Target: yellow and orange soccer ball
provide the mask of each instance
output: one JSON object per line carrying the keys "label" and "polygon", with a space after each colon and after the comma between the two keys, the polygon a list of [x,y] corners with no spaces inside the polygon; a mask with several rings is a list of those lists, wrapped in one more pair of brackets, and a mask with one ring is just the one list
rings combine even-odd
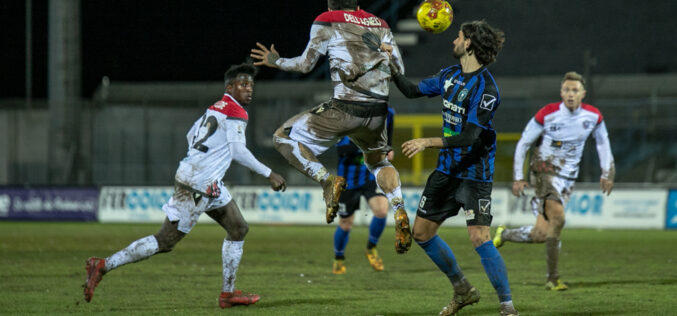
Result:
{"label": "yellow and orange soccer ball", "polygon": [[451,24],[453,20],[453,11],[451,6],[446,0],[425,0],[420,5],[417,11],[416,15],[419,25],[426,31],[433,33],[440,33],[446,30]]}

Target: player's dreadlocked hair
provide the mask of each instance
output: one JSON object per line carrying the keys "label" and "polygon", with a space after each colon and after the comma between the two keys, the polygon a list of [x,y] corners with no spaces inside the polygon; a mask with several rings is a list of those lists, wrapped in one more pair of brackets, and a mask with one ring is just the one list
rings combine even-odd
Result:
{"label": "player's dreadlocked hair", "polygon": [[581,82],[582,86],[585,87],[585,81],[582,75],[574,71],[570,71],[565,74],[562,80],[562,84],[565,81],[569,80],[572,81],[577,81]]}
{"label": "player's dreadlocked hair", "polygon": [[358,4],[357,5],[357,0],[328,0],[328,8],[332,10],[354,10],[357,8]]}
{"label": "player's dreadlocked hair", "polygon": [[225,73],[225,85],[228,86],[232,80],[236,78],[238,74],[244,73],[252,76],[252,78],[255,77],[258,72],[258,69],[250,63],[243,63],[238,65],[232,65]]}
{"label": "player's dreadlocked hair", "polygon": [[494,62],[502,48],[505,38],[504,31],[491,27],[485,20],[462,23],[461,29],[465,37],[471,39],[471,43],[468,49],[469,53],[474,53],[478,61],[483,65],[487,65]]}

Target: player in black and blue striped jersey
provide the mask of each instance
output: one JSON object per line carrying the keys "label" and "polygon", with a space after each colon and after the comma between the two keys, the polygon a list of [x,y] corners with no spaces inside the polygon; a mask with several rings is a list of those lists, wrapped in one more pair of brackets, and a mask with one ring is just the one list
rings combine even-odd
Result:
{"label": "player in black and blue striped jersey", "polygon": [[[374,175],[368,170],[364,163],[364,156],[361,150],[347,137],[343,137],[337,144],[338,160],[337,175],[346,178],[346,189],[339,198],[339,222],[334,235],[334,249],[335,257],[332,272],[336,274],[343,274],[347,271],[344,263],[345,257],[344,252],[347,245],[354,220],[354,213],[360,206],[361,197],[364,196],[374,214],[369,226],[369,236],[365,253],[370,264],[375,271],[382,271],[384,266],[376,248],[377,244],[386,224],[386,218],[390,204],[384,194],[378,191]],[[394,112],[393,108],[388,108],[386,123],[388,146],[392,145],[393,122]],[[393,156],[392,149],[387,155],[388,160],[392,160]]]}
{"label": "player in black and blue striped jersey", "polygon": [[505,39],[503,32],[492,27],[484,21],[473,21],[462,24],[454,43],[453,54],[461,63],[441,70],[437,75],[423,80],[417,85],[410,82],[400,72],[392,77],[399,89],[409,98],[441,96],[443,122],[442,137],[412,139],[402,144],[402,153],[410,158],[427,148],[438,148],[439,154],[437,168],[429,177],[421,197],[412,234],[414,239],[451,282],[454,288],[454,295],[450,303],[441,311],[439,315],[455,315],[462,307],[479,302],[480,295],[476,288],[465,278],[449,245],[436,234],[444,220],[458,214],[463,207],[470,240],[481,259],[482,265],[498,296],[500,303],[500,316],[519,315],[513,305],[505,263],[490,238],[491,212],[491,195],[496,145],[496,133],[492,124],[493,117],[500,103],[500,97],[497,85],[487,66],[495,61]]}

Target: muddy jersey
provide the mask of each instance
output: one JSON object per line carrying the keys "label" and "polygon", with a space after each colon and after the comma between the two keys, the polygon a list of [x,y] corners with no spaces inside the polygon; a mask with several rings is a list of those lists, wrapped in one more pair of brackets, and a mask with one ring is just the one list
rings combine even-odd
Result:
{"label": "muddy jersey", "polygon": [[248,118],[248,114],[240,104],[228,94],[225,94],[222,99],[207,109],[203,116],[197,119],[186,136],[188,141],[188,150],[187,155],[180,163],[176,173],[175,180],[199,192],[204,193],[209,185],[223,178],[232,161],[232,155],[229,144],[235,142],[246,143],[245,132]]}
{"label": "muddy jersey", "polygon": [[614,176],[613,156],[610,147],[607,130],[601,112],[593,106],[584,103],[577,109],[571,112],[562,102],[549,104],[539,110],[526,126],[516,148],[514,162],[514,180],[524,180],[523,167],[526,153],[530,146],[542,135],[541,145],[536,148],[531,163],[532,171],[554,174],[567,179],[577,179],[580,163],[586,139],[592,134],[596,142],[596,146],[602,171],[602,178],[612,180]]}
{"label": "muddy jersey", "polygon": [[494,79],[486,67],[482,67],[473,73],[464,73],[459,65],[454,65],[440,71],[436,76],[422,80],[418,86],[421,93],[430,97],[438,95],[442,97],[443,137],[458,136],[468,124],[474,124],[482,129],[479,139],[471,146],[444,148],[440,150],[436,170],[458,178],[486,182],[492,182],[493,178],[496,143],[496,136],[492,121],[494,115],[500,103],[500,94]]}
{"label": "muddy jersey", "polygon": [[403,74],[404,68],[399,50],[393,39],[392,33],[387,23],[382,19],[363,10],[351,11],[336,10],[323,13],[316,18],[310,30],[310,39],[302,55],[294,58],[280,58],[275,62],[279,68],[286,71],[295,71],[306,73],[313,69],[321,55],[328,55],[331,77],[334,87],[333,97],[341,100],[371,102],[387,102],[389,91],[389,81],[391,76],[388,53],[380,50],[381,43],[393,45],[392,59]]}

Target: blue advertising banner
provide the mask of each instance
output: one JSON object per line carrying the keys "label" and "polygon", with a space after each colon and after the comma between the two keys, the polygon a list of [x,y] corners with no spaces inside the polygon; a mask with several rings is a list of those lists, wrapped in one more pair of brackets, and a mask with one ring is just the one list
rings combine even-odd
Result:
{"label": "blue advertising banner", "polygon": [[677,229],[677,190],[670,190],[666,210],[666,218],[665,229]]}
{"label": "blue advertising banner", "polygon": [[12,188],[0,187],[0,220],[24,220],[47,221],[97,221],[97,216],[99,192],[98,188],[82,188],[78,187],[68,188]]}

